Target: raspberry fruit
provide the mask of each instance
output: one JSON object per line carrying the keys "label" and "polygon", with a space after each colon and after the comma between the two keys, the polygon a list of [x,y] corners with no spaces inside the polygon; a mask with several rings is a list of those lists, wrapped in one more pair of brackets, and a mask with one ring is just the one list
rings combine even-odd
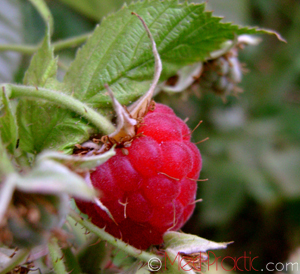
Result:
{"label": "raspberry fruit", "polygon": [[178,230],[190,218],[195,206],[194,202],[197,188],[196,180],[199,176],[202,165],[201,155],[195,144],[191,143],[190,138],[191,132],[184,122],[176,116],[170,108],[161,104],[156,104],[155,110],[148,111],[140,125],[137,129],[136,136],[129,147],[123,148],[116,148],[116,154],[90,174],[91,182],[95,188],[101,190],[101,202],[107,207],[114,219],[110,218],[108,214],[95,204],[89,202],[77,201],[77,204],[81,211],[89,216],[94,224],[102,228],[104,227],[107,232],[140,249],[146,249],[151,245],[161,244],[163,240],[162,236],[168,230]]}

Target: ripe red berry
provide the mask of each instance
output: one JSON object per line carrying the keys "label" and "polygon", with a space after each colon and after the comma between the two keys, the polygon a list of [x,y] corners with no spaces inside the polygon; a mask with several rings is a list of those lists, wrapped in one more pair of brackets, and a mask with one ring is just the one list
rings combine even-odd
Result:
{"label": "ripe red berry", "polygon": [[194,202],[197,188],[196,180],[199,176],[202,165],[202,161],[200,153],[196,146],[190,142],[190,131],[184,122],[176,116],[170,108],[161,104],[156,104],[155,110],[147,113],[137,132],[138,136],[132,142],[131,147],[126,147],[129,155],[123,155],[121,148],[116,148],[116,155],[92,172],[90,177],[94,187],[101,190],[102,195],[100,200],[108,208],[114,219],[113,220],[95,204],[80,201],[76,201],[80,210],[91,218],[92,222],[100,227],[104,227],[107,232],[140,249],[145,249],[152,245],[161,244],[163,234],[168,230],[176,230],[183,226],[191,215],[195,206]]}

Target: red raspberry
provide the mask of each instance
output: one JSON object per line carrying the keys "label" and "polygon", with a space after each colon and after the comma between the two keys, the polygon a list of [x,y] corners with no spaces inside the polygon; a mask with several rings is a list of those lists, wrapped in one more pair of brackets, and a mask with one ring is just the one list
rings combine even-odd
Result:
{"label": "red raspberry", "polygon": [[197,187],[196,180],[199,176],[202,165],[202,161],[200,153],[196,146],[190,142],[190,131],[184,122],[176,116],[170,108],[161,104],[156,104],[155,110],[148,112],[137,132],[141,136],[134,139],[130,147],[126,148],[129,154],[125,156],[120,148],[116,148],[116,155],[91,173],[91,180],[94,187],[101,190],[101,201],[109,210],[114,218],[114,221],[102,210],[95,204],[80,201],[76,201],[80,210],[91,218],[92,222],[116,237],[140,249],[146,249],[151,245],[161,244],[163,241],[162,236],[168,230],[176,230],[183,226],[191,215],[195,207],[194,203]]}

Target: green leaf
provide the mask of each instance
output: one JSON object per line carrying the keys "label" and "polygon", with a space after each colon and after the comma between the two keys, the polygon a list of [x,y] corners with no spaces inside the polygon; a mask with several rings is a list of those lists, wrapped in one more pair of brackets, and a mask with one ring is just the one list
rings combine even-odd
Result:
{"label": "green leaf", "polygon": [[73,254],[73,250],[71,247],[67,247],[62,249],[63,255],[64,255],[65,265],[68,271],[68,273],[71,272],[74,274],[79,274],[83,273],[77,260],[74,253]]}
{"label": "green leaf", "polygon": [[[165,261],[163,265],[167,266],[168,270],[166,273],[188,273],[193,274],[201,272],[202,264],[207,261],[208,257],[207,252],[209,250],[222,249],[227,248],[228,243],[218,243],[204,239],[195,235],[181,233],[173,231],[170,231],[165,233],[163,237],[166,250]],[[190,266],[188,262],[193,262]],[[165,273],[165,269],[163,269],[162,273]],[[199,264],[199,258],[200,260],[200,267]],[[196,258],[194,257],[196,253]],[[189,255],[191,256],[189,260]],[[187,259],[186,261],[184,255]]]}
{"label": "green leaf", "polygon": [[100,269],[104,268],[111,259],[111,245],[108,244],[104,241],[99,242],[99,238],[98,237],[94,237],[91,241],[87,241],[85,245],[83,246],[82,247],[77,255],[77,258],[82,270],[82,273],[97,274],[99,273],[99,267]]}
{"label": "green leaf", "polygon": [[127,104],[134,100],[141,95],[148,89],[154,73],[154,59],[151,48],[151,44],[141,23],[131,12],[136,12],[144,19],[155,39],[163,64],[163,74],[160,80],[164,80],[173,75],[183,66],[205,60],[211,52],[219,49],[222,43],[229,39],[234,39],[235,35],[256,33],[256,29],[243,28],[227,23],[221,23],[219,18],[215,17],[209,12],[205,12],[205,4],[180,4],[175,0],[157,1],[150,0],[132,4],[116,13],[107,17],[95,31],[84,47],[78,52],[75,60],[72,64],[65,77],[64,82],[68,91],[73,92],[75,97],[86,102],[95,108],[106,108],[110,101],[103,84],[108,84],[121,104]]}
{"label": "green leaf", "polygon": [[[35,154],[45,149],[50,149],[63,151],[66,153],[72,153],[75,143],[81,143],[89,138],[89,133],[93,130],[86,121],[77,116],[69,110],[63,109],[51,103],[40,100],[33,100],[27,99],[20,101],[17,110],[17,116],[19,127],[20,137],[20,148],[26,152]],[[53,49],[50,43],[50,33],[48,28],[42,45],[32,59],[30,66],[25,74],[24,83],[28,85],[50,88],[57,90],[61,90],[61,84],[55,79],[57,70],[57,60],[53,54]]]}
{"label": "green leaf", "polygon": [[25,75],[23,82],[23,84],[43,87],[47,86],[47,80],[55,77],[57,70],[57,58],[54,58],[53,50],[50,41],[50,31],[48,26],[47,28],[45,37],[41,46],[37,53],[33,57],[31,61],[30,65]]}
{"label": "green leaf", "polygon": [[50,194],[59,194],[64,193],[81,198],[82,199],[91,200],[97,195],[94,189],[88,186],[83,178],[77,174],[71,171],[66,167],[54,161],[50,160],[43,160],[38,162],[38,164],[27,174],[23,176],[19,176],[18,174],[13,174],[7,179],[14,183],[19,190],[25,192],[33,193]]}
{"label": "green leaf", "polygon": [[18,132],[17,124],[15,115],[9,100],[3,86],[2,99],[3,107],[1,110],[0,122],[0,126],[1,138],[3,143],[11,154],[14,154],[15,148],[16,148]]}
{"label": "green leaf", "polygon": [[81,118],[75,116],[70,111],[62,109],[55,105],[41,101],[37,102],[32,100],[24,100],[18,107],[17,114],[20,136],[24,136],[20,138],[20,148],[25,151],[36,154],[45,149],[49,149],[61,151],[65,153],[72,153],[75,144],[83,142],[89,138],[89,134],[91,128],[86,121],[81,122]]}
{"label": "green leaf", "polygon": [[196,253],[200,253],[198,252],[204,253],[208,251],[209,250],[222,249],[227,248],[228,243],[218,243],[211,241],[208,240],[195,235],[188,234],[172,231],[168,232],[166,232],[163,237],[166,248],[172,249],[174,252],[179,253],[189,254]]}
{"label": "green leaf", "polygon": [[53,160],[62,164],[69,167],[70,169],[78,171],[90,170],[102,164],[108,160],[110,158],[116,154],[114,150],[114,148],[113,148],[108,151],[102,154],[98,155],[86,156],[66,155],[58,152],[52,151],[46,151],[39,155],[39,160],[44,160],[46,159]]}
{"label": "green leaf", "polygon": [[161,268],[159,273],[174,274],[182,274],[186,273],[191,274],[196,274],[195,272],[180,255],[179,253],[174,250],[170,248],[167,248],[165,252],[166,252],[165,259],[166,259],[165,264],[163,267],[164,268]]}

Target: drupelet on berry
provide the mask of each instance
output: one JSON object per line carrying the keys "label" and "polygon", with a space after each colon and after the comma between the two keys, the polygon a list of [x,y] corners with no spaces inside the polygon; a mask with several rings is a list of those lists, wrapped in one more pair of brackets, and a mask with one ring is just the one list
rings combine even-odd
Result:
{"label": "drupelet on berry", "polygon": [[197,182],[202,165],[201,155],[197,147],[190,140],[191,134],[189,129],[185,123],[175,115],[172,109],[162,104],[156,104],[155,109],[147,113],[137,130],[137,137],[133,139],[131,146],[124,148],[116,148],[116,154],[105,163],[99,166],[90,174],[91,182],[95,188],[101,190],[100,200],[108,209],[113,217],[113,219],[95,204],[88,202],[77,201],[78,208],[90,217],[92,222],[101,228],[105,227],[106,231],[116,237],[140,249],[146,249],[151,245],[161,244],[163,240],[162,235],[169,230],[178,230],[189,218],[194,210]]}

